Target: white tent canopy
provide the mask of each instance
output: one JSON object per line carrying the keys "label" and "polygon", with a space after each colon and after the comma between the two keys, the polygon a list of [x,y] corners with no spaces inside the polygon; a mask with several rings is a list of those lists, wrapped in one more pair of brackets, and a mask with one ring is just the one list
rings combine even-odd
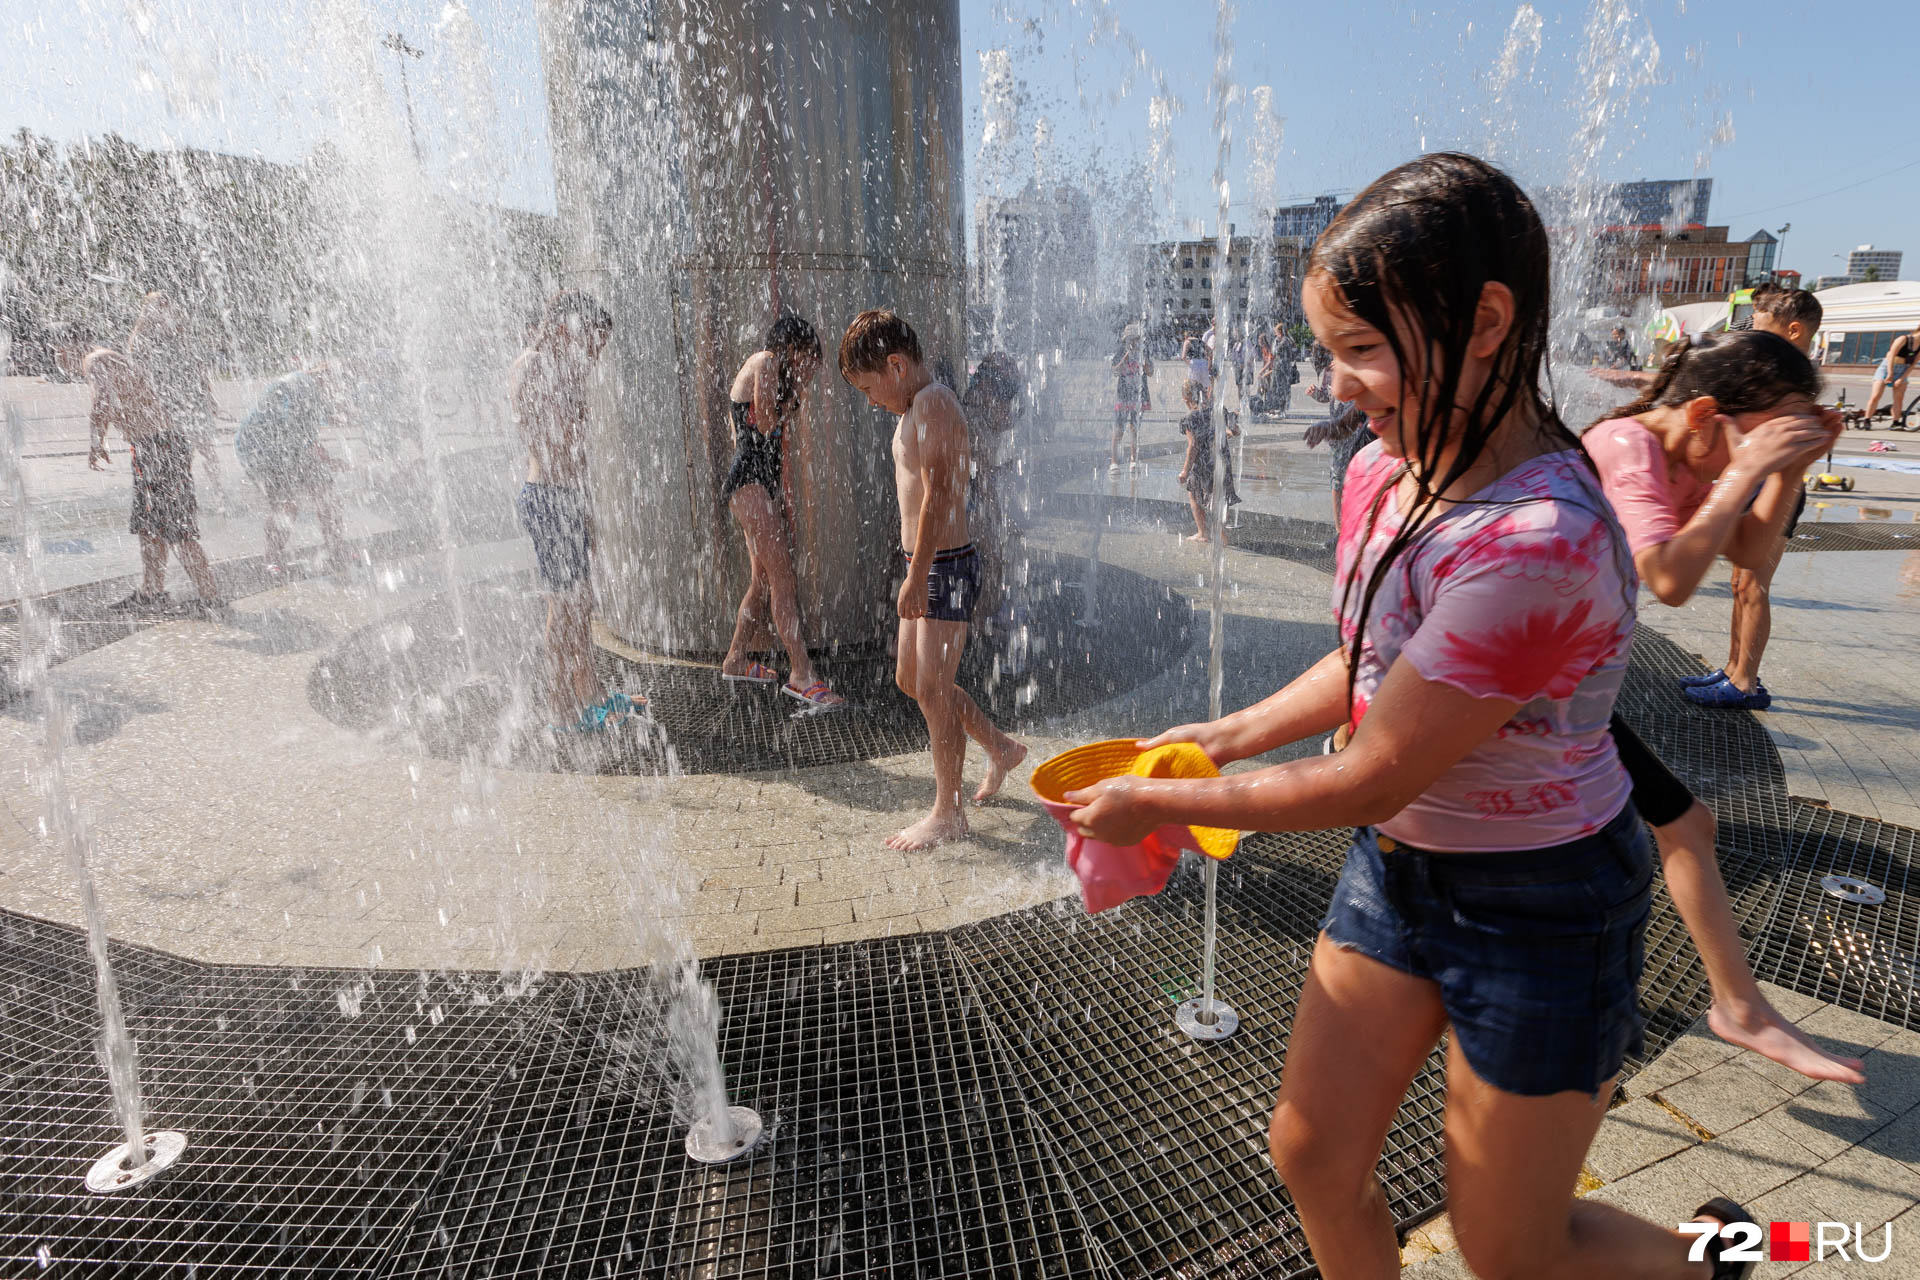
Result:
{"label": "white tent canopy", "polygon": [[1920,281],[1895,281],[1850,284],[1819,291],[1815,296],[1824,309],[1820,332],[1824,334],[1910,330],[1920,325]]}

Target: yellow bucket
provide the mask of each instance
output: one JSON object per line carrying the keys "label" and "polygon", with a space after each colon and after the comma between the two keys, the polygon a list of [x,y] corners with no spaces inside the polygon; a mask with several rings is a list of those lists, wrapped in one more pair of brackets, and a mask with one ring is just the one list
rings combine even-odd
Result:
{"label": "yellow bucket", "polygon": [[[1065,794],[1108,778],[1126,775],[1157,778],[1210,778],[1220,776],[1217,768],[1199,747],[1191,743],[1175,743],[1142,752],[1132,739],[1098,741],[1068,750],[1034,767],[1030,784],[1040,800],[1058,817],[1065,816],[1056,809],[1070,811],[1075,807],[1064,800]],[[1179,844],[1221,860],[1234,853],[1241,833],[1233,829],[1181,825],[1192,839]]]}

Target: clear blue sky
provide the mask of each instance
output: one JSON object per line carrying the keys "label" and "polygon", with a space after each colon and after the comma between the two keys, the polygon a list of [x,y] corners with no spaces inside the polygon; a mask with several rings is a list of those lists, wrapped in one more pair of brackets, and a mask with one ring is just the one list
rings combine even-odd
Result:
{"label": "clear blue sky", "polygon": [[[1574,138],[1590,105],[1580,64],[1592,12],[1619,19],[1600,46],[1616,84],[1593,169],[1598,178],[1713,176],[1713,217],[1739,236],[1792,222],[1784,262],[1810,276],[1839,270],[1846,249],[1867,242],[1908,251],[1907,277],[1920,276],[1920,107],[1920,9],[1890,0],[1866,0],[1837,9],[1783,0],[1602,0],[1596,5],[1538,3],[1539,53],[1523,41],[1514,81],[1502,92],[1492,83],[1519,5],[1463,0],[1436,9],[1372,0],[1312,5],[1242,0],[1232,26],[1233,80],[1244,90],[1266,85],[1285,127],[1272,188],[1280,198],[1354,188],[1424,146],[1492,150],[1529,183],[1564,180],[1574,168]],[[398,28],[428,52],[412,69],[429,165],[441,164],[459,130],[448,125],[451,82],[478,72],[497,105],[491,141],[505,199],[531,208],[551,207],[544,101],[531,0],[466,0],[483,48],[462,60],[442,16],[444,0],[84,0],[76,13],[34,0],[0,0],[0,128],[29,127],[66,138],[113,129],[148,143],[170,140],[294,159],[336,127],[325,52],[354,38],[348,15],[364,14],[370,32]],[[1162,221],[1212,219],[1214,8],[1155,0],[961,0],[970,178],[1017,183],[1032,160],[1031,132],[1043,116],[1053,135],[1041,163],[1063,178],[1119,177],[1148,154],[1148,104],[1157,77],[1181,104],[1172,126],[1171,209],[1159,209]],[[980,152],[980,53],[1006,48],[1017,83],[1015,170],[991,176]],[[1243,103],[1233,111],[1235,219],[1250,221],[1252,114]],[[396,58],[382,53],[386,92],[397,102]]]}

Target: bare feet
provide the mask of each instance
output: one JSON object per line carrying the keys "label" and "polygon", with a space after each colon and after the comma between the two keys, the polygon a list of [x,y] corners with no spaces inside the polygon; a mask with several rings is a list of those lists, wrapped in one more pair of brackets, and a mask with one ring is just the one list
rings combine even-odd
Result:
{"label": "bare feet", "polygon": [[929,848],[945,842],[966,837],[969,827],[963,810],[956,809],[951,815],[943,815],[935,812],[888,838],[886,842],[887,847],[903,851],[914,851]]}
{"label": "bare feet", "polygon": [[999,753],[989,752],[987,774],[972,800],[977,805],[984,805],[996,794],[1003,784],[1009,771],[1019,765],[1027,756],[1028,748],[1023,744],[1009,738],[1006,746]]}
{"label": "bare feet", "polygon": [[1717,1000],[1708,1011],[1708,1026],[1718,1037],[1731,1044],[1753,1051],[1774,1062],[1815,1080],[1830,1080],[1853,1084],[1864,1083],[1861,1061],[1832,1054],[1821,1048],[1763,1000],[1758,1004],[1737,1012],[1723,1007]]}
{"label": "bare feet", "polygon": [[1210,539],[1205,535],[1197,532],[1196,534],[1187,536],[1186,541],[1198,543],[1206,543]]}

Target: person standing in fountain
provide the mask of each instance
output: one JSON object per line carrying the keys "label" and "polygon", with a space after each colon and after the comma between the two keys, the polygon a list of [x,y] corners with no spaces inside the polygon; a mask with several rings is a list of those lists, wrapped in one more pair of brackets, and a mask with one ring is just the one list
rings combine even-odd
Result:
{"label": "person standing in fountain", "polygon": [[347,568],[350,560],[332,474],[339,464],[323,447],[318,436],[322,425],[337,424],[345,412],[334,368],[324,363],[285,374],[267,384],[257,403],[235,433],[234,446],[242,467],[263,492],[268,504],[264,533],[268,572],[277,578],[285,572],[289,540],[302,499],[314,513],[322,533],[329,569],[337,574]]}
{"label": "person standing in fountain", "polygon": [[[1439,152],[1399,167],[1366,188],[1315,242],[1303,292],[1309,323],[1334,355],[1334,394],[1366,411],[1375,440],[1354,461],[1344,499],[1333,596],[1342,643],[1282,691],[1216,722],[1178,727],[1140,745],[1191,740],[1220,765],[1355,723],[1345,751],[1209,780],[1113,779],[1067,796],[1083,836],[1125,846],[1169,822],[1268,831],[1355,826],[1355,837],[1310,960],[1267,1136],[1322,1274],[1333,1280],[1397,1275],[1400,1257],[1376,1165],[1396,1110],[1441,1035],[1447,1035],[1446,1177],[1452,1222],[1466,1265],[1481,1276],[1630,1276],[1656,1280],[1739,1280],[1753,1265],[1721,1257],[1717,1238],[1692,1262],[1690,1237],[1574,1192],[1623,1062],[1643,1044],[1637,996],[1655,868],[1609,723],[1633,638],[1637,584],[1633,559],[1592,467],[1541,391],[1551,289],[1548,236],[1531,203],[1506,174],[1471,156]],[[1702,1222],[1752,1222],[1739,1204],[1714,1196],[1695,1213]]]}
{"label": "person standing in fountain", "polygon": [[1141,325],[1136,321],[1125,325],[1119,345],[1110,362],[1117,376],[1114,411],[1115,415],[1110,452],[1109,474],[1118,474],[1121,468],[1118,452],[1123,433],[1128,434],[1130,451],[1128,470],[1138,470],[1138,433],[1142,413],[1151,410],[1150,382],[1154,371],[1151,356],[1147,352]]}
{"label": "person standing in fountain", "polygon": [[127,357],[146,372],[174,429],[187,437],[205,465],[206,477],[213,485],[216,508],[225,508],[226,499],[213,428],[214,419],[223,417],[213,396],[206,361],[196,346],[184,312],[168,295],[157,291],[148,293],[127,343]]}
{"label": "person standing in fountain", "polygon": [[768,685],[781,679],[776,671],[748,655],[766,637],[769,609],[772,625],[789,657],[790,671],[781,691],[819,712],[843,707],[846,701],[815,674],[803,633],[789,534],[783,462],[786,434],[798,419],[822,357],[815,330],[804,318],[784,314],[768,329],[763,349],[748,357],[736,374],[728,394],[736,453],[720,494],[741,527],[749,556],[749,583],[738,610],[734,632],[721,667],[723,680]]}
{"label": "person standing in fountain", "polygon": [[1025,395],[1024,379],[1010,354],[995,351],[979,360],[960,399],[969,430],[969,445],[972,473],[967,510],[974,543],[980,555],[979,599],[990,617],[1001,607],[1014,524],[1008,512],[1009,491],[1017,473],[1018,454],[1013,442],[1013,427]]}
{"label": "person standing in fountain", "polygon": [[988,770],[973,800],[982,805],[998,791],[1008,771],[1025,759],[1027,748],[996,728],[955,680],[978,587],[978,557],[970,541],[966,502],[970,461],[967,424],[959,400],[926,368],[915,331],[891,310],[868,310],[858,315],[845,332],[839,350],[840,373],[874,406],[899,416],[892,446],[903,546],[908,548],[908,571],[897,598],[899,625],[896,682],[919,705],[929,729],[936,794],[931,813],[887,840],[888,847],[913,851],[965,836],[969,827],[959,798],[967,738],[972,737],[988,755]]}
{"label": "person standing in fountain", "polygon": [[612,317],[590,293],[567,289],[549,299],[532,341],[510,366],[508,395],[511,412],[528,452],[526,479],[516,499],[516,512],[533,545],[541,585],[547,596],[546,636],[550,725],[556,733],[596,732],[634,717],[639,709],[626,694],[606,691],[593,665],[591,628],[592,596],[590,568],[593,528],[586,487],[585,435],[590,374],[613,328]]}
{"label": "person standing in fountain", "polygon": [[161,395],[144,369],[120,353],[103,347],[88,354],[82,362],[83,377],[93,384],[88,465],[95,471],[110,463],[106,433],[117,427],[128,442],[133,472],[132,510],[128,530],[138,538],[143,572],[141,588],[109,607],[116,612],[147,613],[165,610],[171,604],[164,585],[169,548],[177,555],[198,593],[197,607],[205,614],[226,610],[198,535],[197,504],[192,475],[192,443],[172,424]]}
{"label": "person standing in fountain", "polygon": [[[1187,492],[1196,530],[1187,541],[1208,543],[1214,483],[1213,439],[1214,435],[1212,412],[1207,406],[1205,389],[1198,383],[1190,380],[1183,386],[1183,400],[1188,411],[1181,420],[1180,429],[1188,438],[1186,451],[1178,477]],[[1230,447],[1224,439],[1220,445],[1222,475],[1227,503],[1236,505],[1239,500],[1234,488]],[[1225,413],[1226,435],[1232,438],[1240,433],[1234,415]],[[1218,533],[1224,545],[1226,532],[1223,526]]]}

